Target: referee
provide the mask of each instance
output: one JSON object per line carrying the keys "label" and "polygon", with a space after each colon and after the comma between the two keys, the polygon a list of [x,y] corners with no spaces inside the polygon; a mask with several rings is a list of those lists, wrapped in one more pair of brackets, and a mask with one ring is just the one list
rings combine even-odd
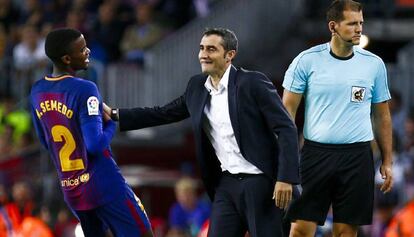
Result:
{"label": "referee", "polygon": [[375,137],[382,155],[381,175],[384,180],[380,190],[387,193],[392,187],[392,138],[391,120],[388,103],[391,97],[388,89],[386,68],[380,57],[358,47],[362,31],[363,16],[361,3],[350,0],[334,0],[328,9],[327,14],[328,27],[332,35],[330,42],[318,45],[302,52],[293,60],[286,73],[283,84],[284,89],[283,102],[293,119],[303,96],[305,101],[304,142],[300,166],[302,190],[301,197],[293,202],[287,214],[292,223],[290,236],[313,236],[318,225],[323,225],[330,207],[333,211],[333,236],[357,236],[358,226],[371,224],[372,220],[374,189],[374,166],[370,143]]}

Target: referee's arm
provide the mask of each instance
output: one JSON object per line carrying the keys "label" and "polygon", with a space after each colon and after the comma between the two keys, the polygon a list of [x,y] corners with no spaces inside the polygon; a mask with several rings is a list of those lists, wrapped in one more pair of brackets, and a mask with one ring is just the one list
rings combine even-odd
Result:
{"label": "referee's arm", "polygon": [[391,117],[389,109],[388,102],[386,101],[379,103],[373,104],[373,117],[375,138],[380,150],[382,159],[382,163],[380,168],[380,172],[384,181],[380,189],[385,193],[389,192],[393,186],[392,165],[392,132]]}
{"label": "referee's arm", "polygon": [[283,99],[282,97],[283,104],[291,117],[293,121],[295,121],[296,113],[302,98],[302,94],[295,93],[285,89],[283,93]]}

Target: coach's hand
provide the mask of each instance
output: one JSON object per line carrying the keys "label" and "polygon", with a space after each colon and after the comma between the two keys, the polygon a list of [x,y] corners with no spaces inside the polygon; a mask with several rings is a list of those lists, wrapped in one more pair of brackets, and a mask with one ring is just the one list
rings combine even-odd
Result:
{"label": "coach's hand", "polygon": [[380,190],[384,193],[385,193],[389,192],[392,188],[393,184],[392,165],[393,164],[387,164],[383,163],[380,167],[380,171],[382,178],[384,181],[380,188]]}
{"label": "coach's hand", "polygon": [[109,117],[111,112],[111,107],[110,107],[105,103],[103,103],[103,109],[104,113],[108,115]]}
{"label": "coach's hand", "polygon": [[275,185],[273,196],[273,199],[275,199],[275,202],[276,206],[282,209],[286,209],[292,199],[292,185],[288,183],[277,181]]}
{"label": "coach's hand", "polygon": [[105,122],[111,120],[111,108],[107,105],[104,103],[103,104],[103,117]]}

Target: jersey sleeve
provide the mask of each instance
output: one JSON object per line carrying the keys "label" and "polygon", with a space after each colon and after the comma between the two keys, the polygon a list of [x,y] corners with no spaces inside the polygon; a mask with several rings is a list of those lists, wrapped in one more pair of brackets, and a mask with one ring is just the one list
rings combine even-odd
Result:
{"label": "jersey sleeve", "polygon": [[40,124],[39,120],[35,111],[32,105],[31,107],[31,114],[34,127],[37,135],[42,145],[47,149],[49,149],[48,148],[45,136],[43,132],[43,130]]}
{"label": "jersey sleeve", "polygon": [[379,59],[380,61],[378,65],[377,74],[375,78],[375,82],[372,99],[372,103],[378,103],[389,100],[391,98],[388,85],[387,74],[386,68],[383,61]]}
{"label": "jersey sleeve", "polygon": [[292,92],[296,93],[303,94],[306,89],[307,79],[303,57],[303,54],[299,54],[292,62],[289,66],[289,67],[285,74],[283,84],[282,84],[285,89]]}
{"label": "jersey sleeve", "polygon": [[102,104],[101,97],[95,84],[89,82],[81,89],[80,100],[78,103],[79,112],[80,116],[80,121],[82,133],[83,138],[88,152],[94,154],[102,152],[108,147],[114,135],[116,126],[113,121],[104,122],[102,115]]}

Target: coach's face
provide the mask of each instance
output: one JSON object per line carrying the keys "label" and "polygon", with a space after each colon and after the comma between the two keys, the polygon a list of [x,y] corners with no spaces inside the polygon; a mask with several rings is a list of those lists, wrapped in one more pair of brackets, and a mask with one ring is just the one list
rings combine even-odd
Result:
{"label": "coach's face", "polygon": [[221,78],[227,68],[231,63],[232,56],[231,51],[226,51],[222,44],[222,37],[217,35],[211,34],[213,35],[206,35],[201,39],[200,46],[199,54],[198,54],[202,72],[213,77],[217,77]]}

